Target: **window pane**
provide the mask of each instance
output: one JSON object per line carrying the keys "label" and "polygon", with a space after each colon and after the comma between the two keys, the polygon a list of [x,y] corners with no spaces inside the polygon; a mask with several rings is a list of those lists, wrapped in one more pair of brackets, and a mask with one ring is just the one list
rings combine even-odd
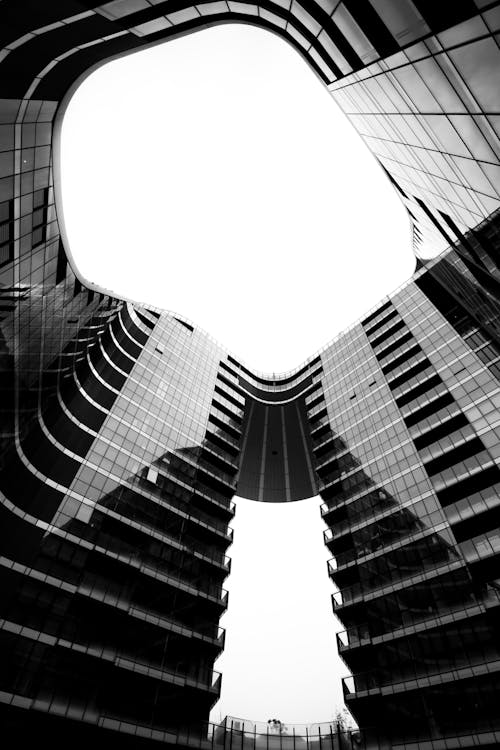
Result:
{"label": "window pane", "polygon": [[449,56],[465,80],[479,104],[486,111],[498,111],[500,107],[500,87],[498,83],[498,71],[500,67],[500,51],[492,38],[487,38],[449,52]]}
{"label": "window pane", "polygon": [[369,0],[369,1],[394,37],[402,44],[409,43],[426,34],[430,33],[430,29],[411,0]]}
{"label": "window pane", "polygon": [[332,16],[334,21],[342,33],[362,60],[367,64],[377,59],[379,55],[357,23],[346,8],[341,4]]}

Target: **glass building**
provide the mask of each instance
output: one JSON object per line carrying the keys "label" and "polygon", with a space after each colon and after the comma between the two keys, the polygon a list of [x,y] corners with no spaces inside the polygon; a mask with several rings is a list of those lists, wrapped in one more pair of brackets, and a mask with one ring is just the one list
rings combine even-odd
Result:
{"label": "glass building", "polygon": [[[500,90],[500,3],[475,0],[438,3],[427,0],[261,0],[258,5],[239,1],[119,0],[96,6],[82,0],[3,0],[0,7],[0,409],[1,420],[0,495],[1,526],[0,707],[2,737],[13,736],[18,746],[49,739],[53,747],[101,741],[113,747],[152,747],[154,743],[227,747],[226,729],[208,733],[206,723],[221,686],[213,665],[225,642],[218,620],[225,608],[234,493],[259,501],[286,502],[321,494],[331,577],[339,587],[332,606],[346,628],[338,637],[339,650],[353,675],[343,681],[346,702],[362,728],[355,736],[329,737],[329,747],[492,748],[500,744],[499,562],[500,546]],[[204,26],[227,21],[255,23],[288,39],[318,74],[376,156],[409,212],[418,267],[413,279],[296,370],[282,377],[267,377],[246,367],[184,318],[112,297],[83,282],[72,267],[58,204],[58,132],[68,95],[96,64]],[[255,747],[241,729],[229,742]]]}

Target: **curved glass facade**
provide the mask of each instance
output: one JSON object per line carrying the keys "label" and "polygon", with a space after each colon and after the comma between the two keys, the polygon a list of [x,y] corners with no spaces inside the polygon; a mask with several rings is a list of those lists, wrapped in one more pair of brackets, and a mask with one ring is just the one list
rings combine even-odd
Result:
{"label": "curved glass facade", "polygon": [[[421,0],[354,0],[342,2],[159,2],[118,0],[99,6],[83,2],[3,1],[0,36],[0,512],[1,516],[0,709],[2,732],[20,744],[50,739],[53,746],[102,740],[113,746],[191,745],[304,745],[350,747],[496,747],[500,742],[499,705],[498,571],[500,512],[500,326],[499,3],[465,0],[446,6]],[[55,119],[76,80],[98,62],[203,26],[228,20],[250,22],[275,30],[292,43],[318,73],[377,157],[411,215],[417,256],[450,247],[439,259],[421,262],[413,279],[294,372],[278,378],[256,374],[183,318],[116,298],[80,280],[68,260],[54,198],[58,184],[52,149]],[[254,727],[207,727],[208,712],[219,696],[220,678],[212,667],[225,642],[218,620],[227,606],[226,579],[235,493],[259,501],[286,502],[321,494],[330,575],[338,587],[332,606],[346,628],[338,637],[339,651],[353,674],[344,680],[345,700],[361,727],[354,735],[331,729],[277,737]]]}

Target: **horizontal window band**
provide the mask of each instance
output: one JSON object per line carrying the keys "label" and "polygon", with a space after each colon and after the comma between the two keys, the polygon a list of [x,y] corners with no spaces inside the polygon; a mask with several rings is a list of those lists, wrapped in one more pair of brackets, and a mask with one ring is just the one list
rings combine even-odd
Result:
{"label": "horizontal window band", "polygon": [[60,386],[60,395],[66,407],[75,417],[79,421],[95,431],[99,431],[107,415],[107,410],[102,410],[93,405],[80,389],[73,377]]}
{"label": "horizontal window band", "polygon": [[[134,338],[144,345],[148,339],[148,335],[140,329],[138,327],[131,319],[131,325],[130,329],[133,333]],[[134,308],[134,312],[140,320],[148,329],[153,330],[156,325],[151,321],[142,313],[136,308]],[[129,327],[127,324],[127,328]]]}
{"label": "horizontal window band", "polygon": [[126,376],[116,370],[103,356],[99,348],[97,346],[90,348],[89,357],[91,362],[95,370],[102,379],[109,383],[110,386],[118,390],[122,388],[126,381]]}
{"label": "horizontal window band", "polygon": [[109,329],[104,332],[104,333],[99,340],[100,347],[113,365],[127,375],[130,373],[135,363],[135,361],[121,352],[118,348]]}
{"label": "horizontal window band", "polygon": [[64,493],[53,488],[29,470],[19,456],[17,450],[13,449],[9,455],[8,464],[0,473],[0,489],[15,506],[29,513],[38,519],[50,522],[59,508],[64,499]]}
{"label": "horizontal window band", "polygon": [[134,339],[133,330],[135,327],[133,322],[128,312],[127,306],[124,306],[120,312],[119,316],[114,320],[111,326],[116,339],[122,347],[129,355],[135,359],[137,359],[141,352],[144,345]]}
{"label": "horizontal window band", "polygon": [[87,360],[78,364],[76,368],[76,373],[81,386],[90,397],[105,410],[111,409],[118,394],[109,389],[104,383],[98,380],[97,376],[92,370]]}
{"label": "horizontal window band", "polygon": [[[69,488],[80,467],[81,463],[63,452],[49,440],[43,431],[37,418],[30,427],[30,431],[21,442],[23,451],[27,459],[33,466],[37,470],[57,483]],[[8,471],[9,466],[4,469]]]}
{"label": "horizontal window band", "polygon": [[79,455],[84,459],[96,436],[84,431],[74,422],[70,418],[65,412],[61,405],[58,398],[53,396],[44,407],[42,412],[44,421],[47,428],[58,442],[67,447],[70,451]]}

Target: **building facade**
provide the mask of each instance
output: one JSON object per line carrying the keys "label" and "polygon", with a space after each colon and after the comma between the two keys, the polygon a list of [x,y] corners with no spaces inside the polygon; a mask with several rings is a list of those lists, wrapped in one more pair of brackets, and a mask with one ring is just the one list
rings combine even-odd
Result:
{"label": "building facade", "polygon": [[[346,701],[363,730],[353,741],[368,747],[495,747],[500,745],[498,616],[500,402],[500,93],[500,3],[466,0],[445,5],[421,0],[207,2],[118,0],[99,6],[72,0],[40,4],[26,0],[4,0],[0,9],[0,283],[1,420],[0,489],[2,583],[0,705],[3,731],[21,743],[49,737],[53,745],[101,740],[120,747],[217,742],[205,729],[209,711],[219,695],[220,678],[212,669],[225,641],[218,624],[226,603],[234,493],[259,501],[286,502],[321,494],[331,576],[338,588],[332,603],[346,630],[338,635],[339,651],[353,675],[343,681]],[[56,203],[58,192],[58,129],[69,94],[82,75],[101,62],[201,27],[227,21],[256,23],[291,42],[322,79],[379,160],[410,214],[418,268],[413,279],[292,373],[274,379],[252,371],[184,318],[115,298],[75,276]],[[425,256],[448,247],[446,253],[429,262]]]}

